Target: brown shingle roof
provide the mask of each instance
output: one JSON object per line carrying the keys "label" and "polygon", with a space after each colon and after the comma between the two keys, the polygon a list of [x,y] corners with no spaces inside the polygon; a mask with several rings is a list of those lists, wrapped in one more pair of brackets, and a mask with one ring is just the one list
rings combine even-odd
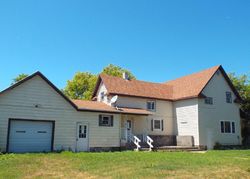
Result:
{"label": "brown shingle roof", "polygon": [[130,114],[147,115],[152,114],[152,113],[148,111],[143,109],[127,108],[116,108],[108,105],[102,102],[93,101],[79,100],[72,100],[73,103],[77,106],[79,110],[95,111],[106,112],[115,113]]}
{"label": "brown shingle roof", "polygon": [[198,97],[202,91],[203,89],[215,73],[220,67],[221,66],[217,66],[210,68],[197,73],[196,73],[189,75],[173,80],[166,82],[165,84],[173,87],[173,92],[172,99],[175,100],[183,99],[193,97]]}
{"label": "brown shingle roof", "polygon": [[[228,81],[226,74],[221,66],[217,66],[204,70],[200,72],[189,75],[173,80],[169,81],[165,83],[155,83],[147,82],[136,80],[126,80],[122,78],[110,76],[103,74],[100,75],[94,95],[96,95],[97,89],[102,80],[107,89],[109,94],[116,95],[132,96],[158,99],[169,100],[177,100],[190,98],[202,96],[201,92],[212,77],[218,69],[222,69],[221,70],[227,81]],[[229,84],[231,87],[233,85]],[[229,83],[231,83],[230,81],[229,79]]]}
{"label": "brown shingle roof", "polygon": [[171,99],[173,94],[171,86],[164,84],[147,82],[136,80],[126,80],[122,78],[110,76],[101,73],[100,77],[108,91],[109,94],[125,95],[151,98],[160,99],[165,99],[163,100]]}

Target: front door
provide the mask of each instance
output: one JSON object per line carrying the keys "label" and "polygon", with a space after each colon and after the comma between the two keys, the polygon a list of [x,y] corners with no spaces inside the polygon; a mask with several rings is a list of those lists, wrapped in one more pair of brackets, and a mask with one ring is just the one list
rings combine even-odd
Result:
{"label": "front door", "polygon": [[126,128],[127,138],[127,142],[131,142],[132,138],[132,121],[131,120],[127,120],[126,123]]}
{"label": "front door", "polygon": [[76,138],[77,142],[77,152],[86,151],[88,151],[88,125],[83,123],[77,123],[77,140]]}

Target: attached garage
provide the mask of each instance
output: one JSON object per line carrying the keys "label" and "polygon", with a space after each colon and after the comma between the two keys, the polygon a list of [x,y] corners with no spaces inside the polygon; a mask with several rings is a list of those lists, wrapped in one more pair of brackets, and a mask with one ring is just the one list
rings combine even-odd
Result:
{"label": "attached garage", "polygon": [[32,120],[14,119],[10,119],[9,121],[8,134],[8,147],[7,145],[8,152],[20,153],[31,152],[48,152],[53,151],[53,147],[54,125],[54,121],[42,121]]}
{"label": "attached garage", "polygon": [[[73,151],[88,151],[101,148],[120,147],[120,140],[119,136],[120,128],[120,114],[114,114],[112,110],[108,112],[106,109],[99,111],[95,109],[93,111],[85,108],[89,106],[86,104],[80,106],[68,98],[43,75],[39,72],[37,72],[32,75],[0,92],[0,152],[24,153],[27,152],[44,152],[68,150]],[[99,126],[98,119],[101,112],[114,116],[113,125],[112,127],[107,127]]]}

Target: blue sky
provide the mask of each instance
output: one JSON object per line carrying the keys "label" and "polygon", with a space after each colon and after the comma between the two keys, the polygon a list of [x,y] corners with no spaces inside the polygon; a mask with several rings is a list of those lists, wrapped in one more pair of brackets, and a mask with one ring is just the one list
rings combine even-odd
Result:
{"label": "blue sky", "polygon": [[241,74],[250,72],[250,1],[220,0],[208,1],[180,0],[129,0],[123,1],[97,0],[74,0],[70,1],[56,0],[29,1],[25,0],[9,1],[0,1],[0,90],[8,86],[13,78],[20,73],[26,73],[31,74],[38,70],[45,74],[58,88],[63,88],[68,80],[78,71],[88,71],[96,74],[105,66],[111,63],[119,65],[132,71],[138,79],[157,82],[162,82],[210,67],[215,65],[222,64],[226,71]]}

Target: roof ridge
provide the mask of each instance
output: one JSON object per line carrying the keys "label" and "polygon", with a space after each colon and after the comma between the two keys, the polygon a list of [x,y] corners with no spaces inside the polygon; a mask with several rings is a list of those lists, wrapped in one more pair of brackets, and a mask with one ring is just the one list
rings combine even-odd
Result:
{"label": "roof ridge", "polygon": [[155,82],[140,80],[136,79],[126,80],[121,77],[109,75],[107,74],[102,73],[98,76],[104,76],[102,75],[106,76],[119,79],[126,81],[131,81],[129,82],[137,81],[135,82],[147,83],[159,85],[166,85],[163,83],[159,82]]}
{"label": "roof ridge", "polygon": [[216,65],[218,66],[214,66],[200,71],[196,72],[186,75],[167,81],[163,83],[166,84],[173,81],[181,79],[185,77],[188,77],[194,75],[199,74],[206,71],[211,70],[214,68],[218,70],[221,66],[222,65]]}

